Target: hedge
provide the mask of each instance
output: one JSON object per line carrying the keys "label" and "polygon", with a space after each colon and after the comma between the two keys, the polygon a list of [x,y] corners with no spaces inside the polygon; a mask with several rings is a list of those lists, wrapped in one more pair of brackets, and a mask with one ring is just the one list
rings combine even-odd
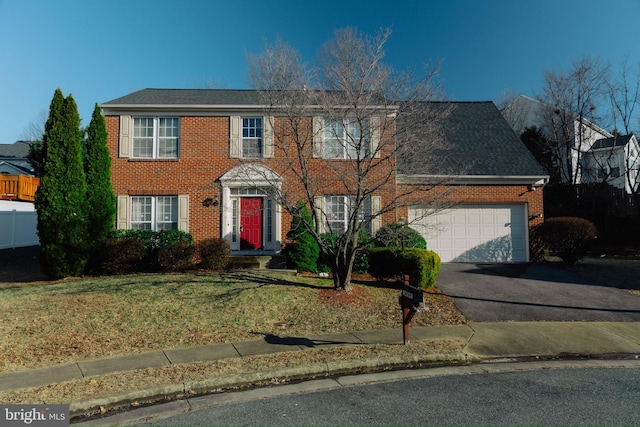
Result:
{"label": "hedge", "polygon": [[586,253],[592,241],[597,238],[597,229],[594,224],[585,219],[577,217],[555,217],[546,220],[537,231],[542,241],[546,248],[550,252],[558,255],[564,262],[572,264],[582,258]]}
{"label": "hedge", "polygon": [[417,248],[412,248],[402,249],[397,247],[373,248],[369,254],[370,273],[375,277],[381,280],[386,277],[393,277],[409,275],[410,279],[410,284],[416,287],[426,289],[434,286],[441,266],[441,261],[438,254],[429,250]]}

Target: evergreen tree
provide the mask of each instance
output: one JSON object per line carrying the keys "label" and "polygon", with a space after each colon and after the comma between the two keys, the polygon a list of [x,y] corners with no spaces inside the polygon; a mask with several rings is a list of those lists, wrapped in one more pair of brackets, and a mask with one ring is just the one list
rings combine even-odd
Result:
{"label": "evergreen tree", "polygon": [[82,156],[82,134],[80,128],[80,120],[76,104],[71,94],[65,99],[58,88],[54,94],[43,138],[44,155],[43,160],[43,174],[36,195],[36,207],[38,214],[38,231],[41,247],[41,265],[45,273],[56,278],[83,274],[87,261],[87,249],[88,233],[86,213],[86,184]]}
{"label": "evergreen tree", "polygon": [[312,217],[307,205],[304,201],[299,201],[296,206],[298,214],[293,216],[291,228],[286,237],[292,242],[287,244],[285,252],[289,266],[299,271],[316,271],[320,250],[318,243],[313,236],[310,231],[314,229]]}
{"label": "evergreen tree", "polygon": [[107,145],[107,134],[105,121],[100,108],[96,103],[90,124],[87,129],[87,136],[84,148],[84,169],[86,177],[87,191],[87,203],[88,223],[91,230],[92,241],[90,242],[91,250],[95,253],[104,241],[110,231],[114,228],[116,213],[116,201],[111,182],[111,160]]}

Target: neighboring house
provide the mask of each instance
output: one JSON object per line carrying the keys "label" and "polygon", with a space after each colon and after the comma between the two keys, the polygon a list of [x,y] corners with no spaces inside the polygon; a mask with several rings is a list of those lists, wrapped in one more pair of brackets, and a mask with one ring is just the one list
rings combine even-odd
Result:
{"label": "neighboring house", "polygon": [[[287,176],[290,172],[279,168],[278,150],[274,150],[273,128],[280,125],[279,118],[266,116],[258,93],[250,90],[164,89],[145,89],[102,104],[109,135],[108,144],[112,159],[112,181],[118,204],[117,228],[178,229],[191,233],[196,241],[220,237],[228,240],[235,254],[281,252],[291,219],[278,205],[268,187],[277,186],[294,197],[305,198]],[[446,177],[446,184],[438,185],[434,196],[449,202],[449,208],[424,218],[422,213],[429,200],[412,200],[412,206],[389,212],[370,225],[372,234],[382,225],[402,219],[410,221],[426,235],[428,247],[441,254],[443,261],[504,262],[529,261],[529,227],[542,221],[542,191],[534,191],[546,183],[548,178],[491,102],[479,103],[447,103],[455,108],[446,123],[446,137],[451,148],[442,159],[460,172]],[[434,179],[442,181],[442,176],[398,159],[397,174],[373,195],[367,208],[373,211],[387,204],[405,186],[429,186]],[[330,189],[340,187],[337,181],[324,183],[328,192],[317,201],[328,215],[330,229],[337,232],[344,228],[344,215],[350,196]],[[349,154],[327,136],[314,143],[310,167],[320,172],[333,162],[345,162]],[[314,129],[328,125],[329,118],[309,117]],[[371,117],[371,144],[375,144],[375,119]]]}
{"label": "neighboring house", "polygon": [[27,157],[31,143],[26,141],[18,141],[13,144],[0,144],[0,231],[0,249],[37,245],[39,244],[37,233],[37,216],[33,202],[39,179],[34,177],[33,171]]}
{"label": "neighboring house", "polygon": [[[568,147],[568,153],[560,149],[555,154],[556,162],[559,166],[560,176],[564,183],[582,184],[587,183],[606,183],[622,190],[629,194],[636,192],[639,184],[640,151],[636,137],[632,135],[615,136],[584,118],[580,120],[576,118],[573,122],[568,136],[571,140]],[[554,135],[544,115],[550,114],[550,109],[541,102],[524,95],[520,95],[501,112],[517,134],[521,135],[526,128],[535,127],[541,129],[544,133]],[[571,160],[564,162],[559,160],[559,156],[565,156]]]}
{"label": "neighboring house", "polygon": [[0,144],[0,173],[7,174],[21,174],[29,176],[34,176],[33,168],[31,166],[27,158],[31,142],[27,141],[18,141],[12,144]]}
{"label": "neighboring house", "polygon": [[591,182],[596,183],[605,182],[614,187],[623,190],[628,194],[634,194],[638,192],[640,181],[640,146],[635,135],[625,135],[623,136],[615,136],[599,139],[593,143],[582,160],[583,182]]}

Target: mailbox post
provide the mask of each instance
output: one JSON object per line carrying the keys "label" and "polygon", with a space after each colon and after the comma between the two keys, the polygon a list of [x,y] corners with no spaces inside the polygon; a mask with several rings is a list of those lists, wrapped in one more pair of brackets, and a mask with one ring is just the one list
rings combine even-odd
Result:
{"label": "mailbox post", "polygon": [[409,333],[409,324],[416,312],[421,312],[427,309],[420,306],[424,303],[424,296],[423,291],[408,284],[408,280],[405,280],[405,283],[402,288],[402,292],[399,300],[402,311],[403,325],[403,341],[406,346],[410,340]]}

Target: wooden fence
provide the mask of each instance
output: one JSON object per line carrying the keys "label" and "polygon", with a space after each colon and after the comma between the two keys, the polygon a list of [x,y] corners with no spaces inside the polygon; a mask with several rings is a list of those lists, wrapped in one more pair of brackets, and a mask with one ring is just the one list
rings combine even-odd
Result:
{"label": "wooden fence", "polygon": [[12,175],[0,174],[0,199],[9,200],[29,201],[33,202],[35,199],[35,195],[39,182],[39,178],[31,177],[24,175]]}

